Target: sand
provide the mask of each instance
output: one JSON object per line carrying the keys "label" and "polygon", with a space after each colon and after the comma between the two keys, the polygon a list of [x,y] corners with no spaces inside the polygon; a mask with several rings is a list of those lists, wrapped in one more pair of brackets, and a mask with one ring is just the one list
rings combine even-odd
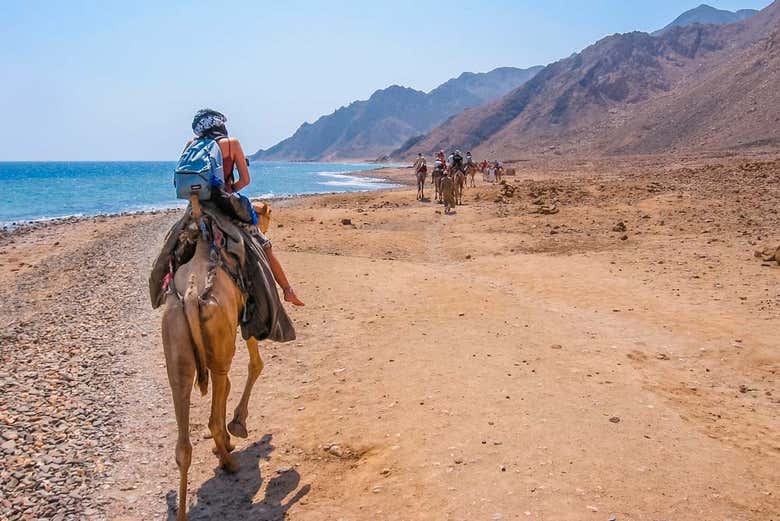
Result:
{"label": "sand", "polygon": [[[501,196],[500,187],[481,183],[449,217],[434,202],[417,202],[411,186],[385,192],[307,197],[274,202],[270,236],[306,307],[290,310],[300,337],[291,344],[262,343],[265,367],[250,404],[249,439],[237,441],[238,475],[218,471],[207,434],[208,399],[195,397],[192,411],[194,455],[190,476],[191,519],[288,519],[301,520],[423,519],[770,520],[780,512],[780,430],[777,333],[780,316],[780,266],[754,257],[755,250],[780,244],[780,162],[728,158],[674,161],[649,159],[518,163],[513,196]],[[156,519],[172,515],[178,474],[173,457],[175,428],[159,336],[159,311],[150,310],[145,285],[148,269],[176,211],[54,224],[7,234],[0,239],[0,309],[3,317],[2,424],[30,440],[5,452],[7,466],[0,473],[8,506],[27,487],[7,481],[14,472],[82,492],[63,507],[85,518]],[[51,468],[23,466],[51,451],[47,426],[33,420],[57,405],[64,457],[49,466],[82,469],[74,484],[48,477]],[[230,412],[239,399],[248,359],[240,345],[233,367]],[[65,397],[62,385],[39,386],[46,381],[80,377],[87,384]],[[384,177],[410,183],[411,169],[382,171]],[[555,208],[557,213],[541,215],[540,207]],[[72,411],[80,395],[82,416]],[[10,517],[23,519],[23,505]]]}

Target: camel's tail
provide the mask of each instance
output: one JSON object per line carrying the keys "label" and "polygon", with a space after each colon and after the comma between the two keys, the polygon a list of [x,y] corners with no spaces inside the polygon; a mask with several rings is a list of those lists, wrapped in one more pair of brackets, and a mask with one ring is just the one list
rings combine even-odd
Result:
{"label": "camel's tail", "polygon": [[206,394],[208,389],[208,380],[209,376],[206,361],[206,348],[201,327],[200,316],[200,307],[198,291],[195,282],[195,277],[192,273],[183,300],[185,314],[195,348],[194,352],[195,356],[197,375],[196,382],[203,396]]}

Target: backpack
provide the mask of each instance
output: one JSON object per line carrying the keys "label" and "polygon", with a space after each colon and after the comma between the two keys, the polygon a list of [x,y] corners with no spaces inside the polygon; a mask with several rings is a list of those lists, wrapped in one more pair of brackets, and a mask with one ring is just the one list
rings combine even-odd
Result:
{"label": "backpack", "polygon": [[197,194],[200,200],[210,200],[213,186],[219,186],[223,184],[223,158],[219,145],[215,140],[208,138],[200,138],[193,141],[183,152],[177,164],[174,174],[174,182],[177,198],[182,199],[189,199],[191,195]]}

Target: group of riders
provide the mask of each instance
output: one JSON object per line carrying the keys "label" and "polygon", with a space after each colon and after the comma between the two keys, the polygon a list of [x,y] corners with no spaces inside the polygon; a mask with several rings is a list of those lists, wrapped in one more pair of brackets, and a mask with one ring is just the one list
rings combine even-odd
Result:
{"label": "group of riders", "polygon": [[[473,158],[471,152],[467,152],[464,158],[460,150],[456,150],[445,159],[445,151],[441,150],[435,154],[432,175],[432,183],[435,191],[434,198],[437,202],[445,204],[445,213],[449,213],[450,209],[458,204],[462,204],[463,191],[467,184],[471,187],[476,187],[475,178],[477,170],[482,172],[484,181],[492,182],[500,181],[503,168],[499,161],[489,162],[485,160],[477,164]],[[424,200],[424,187],[428,171],[426,158],[420,152],[413,165],[417,181],[417,200]]]}

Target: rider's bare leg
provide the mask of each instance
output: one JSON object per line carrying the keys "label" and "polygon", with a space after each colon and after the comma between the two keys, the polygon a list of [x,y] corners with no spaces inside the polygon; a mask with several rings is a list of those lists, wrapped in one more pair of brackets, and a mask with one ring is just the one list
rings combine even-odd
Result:
{"label": "rider's bare leg", "polygon": [[279,260],[276,257],[271,247],[270,246],[265,249],[270,265],[272,272],[277,283],[282,287],[284,294],[284,299],[296,306],[304,306],[304,303],[298,298],[288,280]]}

